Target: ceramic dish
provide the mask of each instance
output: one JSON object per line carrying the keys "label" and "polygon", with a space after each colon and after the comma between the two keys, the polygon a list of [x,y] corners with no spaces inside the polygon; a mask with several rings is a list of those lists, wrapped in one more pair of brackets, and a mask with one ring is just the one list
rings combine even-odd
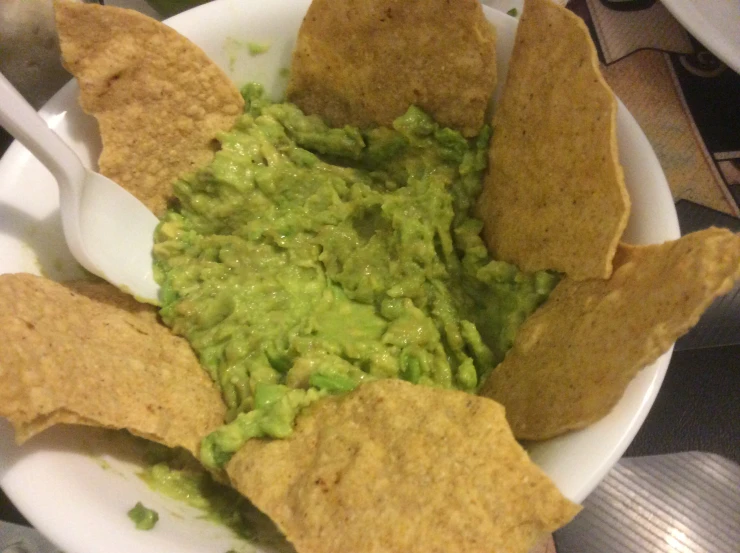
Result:
{"label": "ceramic dish", "polygon": [[[182,553],[223,553],[230,549],[246,551],[228,530],[201,519],[201,513],[150,491],[135,475],[138,466],[133,452],[126,449],[126,440],[91,428],[53,428],[20,448],[14,445],[10,424],[0,419],[0,483],[9,497],[37,529],[68,553],[160,553],[167,550]],[[297,31],[309,2],[305,0],[272,0],[268,2],[245,2],[241,0],[218,0],[176,16],[167,23],[197,43],[241,85],[248,81],[262,81],[270,94],[279,96],[286,82],[279,70],[288,66]],[[55,184],[45,169],[16,142],[0,162],[0,272],[42,272],[55,279],[69,278],[82,274],[67,250],[62,237]],[[612,413],[590,428],[528,447],[532,456],[568,497],[581,502],[623,453],[645,418],[662,381],[670,358],[670,351],[638,375]],[[617,114],[620,155],[634,207],[625,239],[633,243],[656,243],[680,236],[674,206],[663,172],[645,136],[621,103]],[[41,111],[48,122],[91,166],[100,149],[96,123],[77,108],[77,84],[69,83]],[[503,83],[517,22],[501,12],[486,8],[486,15],[498,30],[498,62]],[[137,531],[125,513],[139,500],[160,512],[160,521],[151,532]],[[269,52],[253,57],[240,45],[248,40],[270,43]]]}

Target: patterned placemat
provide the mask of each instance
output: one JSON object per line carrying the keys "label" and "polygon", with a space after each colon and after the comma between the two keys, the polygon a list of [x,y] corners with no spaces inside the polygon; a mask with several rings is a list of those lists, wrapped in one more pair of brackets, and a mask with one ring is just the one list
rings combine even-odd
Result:
{"label": "patterned placemat", "polygon": [[635,117],[656,151],[677,201],[683,199],[737,218],[740,214],[740,76],[720,61],[686,31],[657,0],[571,0],[567,6],[586,21],[598,50],[605,78]]}

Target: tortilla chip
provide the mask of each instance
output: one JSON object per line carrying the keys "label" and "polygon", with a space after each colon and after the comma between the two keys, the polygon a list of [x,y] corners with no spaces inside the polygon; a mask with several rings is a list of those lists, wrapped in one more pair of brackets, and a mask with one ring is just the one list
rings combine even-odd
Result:
{"label": "tortilla chip", "polygon": [[352,125],[367,127],[379,125],[389,126],[413,104],[424,110],[442,125],[459,130],[466,136],[476,135],[482,128],[486,109],[496,84],[495,31],[485,18],[480,3],[475,0],[409,2],[405,0],[313,0],[300,29],[293,57],[287,97],[307,113],[318,115],[333,126]]}
{"label": "tortilla chip", "polygon": [[493,135],[489,157],[489,170],[476,208],[484,223],[483,237],[494,257],[513,263],[526,271],[554,269],[576,279],[608,278],[612,271],[612,260],[629,216],[630,203],[618,157],[616,135],[616,99],[599,72],[597,54],[586,26],[578,16],[548,0],[526,0],[519,26],[503,95],[493,119]]}
{"label": "tortilla chip", "polygon": [[702,313],[716,297],[729,291],[740,276],[740,236],[725,230],[712,228],[685,236],[679,240],[657,245],[637,246],[621,245],[615,258],[615,271],[610,280],[576,281],[566,278],[557,286],[547,302],[526,321],[520,329],[513,347],[482,387],[480,393],[503,404],[515,436],[519,439],[547,439],[571,430],[585,427],[606,415],[619,400],[628,384],[640,369],[655,360],[696,323]]}
{"label": "tortilla chip", "polygon": [[567,523],[580,508],[563,497],[549,479],[535,466],[512,436],[501,406],[489,400],[456,391],[420,387],[400,380],[383,380],[365,384],[349,395],[321,400],[299,417],[293,436],[284,440],[250,440],[230,461],[226,470],[234,486],[277,524],[300,553],[427,552],[466,553],[500,551],[525,553],[544,535]]}
{"label": "tortilla chip", "polygon": [[223,423],[226,409],[219,393],[185,340],[175,336],[157,320],[156,308],[137,302],[107,283],[73,283],[67,286],[30,274],[0,274],[0,324],[4,334],[0,346],[0,415],[9,418],[16,430],[16,437],[20,443],[55,423],[72,423],[128,430],[135,434],[171,447],[182,447],[197,455],[200,440]]}
{"label": "tortilla chip", "polygon": [[80,106],[98,120],[103,146],[99,161],[100,171],[131,192],[158,215],[164,212],[174,179],[210,162],[213,154],[213,142],[218,132],[230,129],[243,109],[243,99],[233,83],[198,47],[172,29],[133,10],[96,5],[57,1],[55,5],[57,25],[65,67],[77,78],[80,88]]}

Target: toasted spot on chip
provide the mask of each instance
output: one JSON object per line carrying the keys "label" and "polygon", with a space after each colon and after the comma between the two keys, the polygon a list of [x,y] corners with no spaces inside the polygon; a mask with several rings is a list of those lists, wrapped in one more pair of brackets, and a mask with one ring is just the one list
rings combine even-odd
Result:
{"label": "toasted spot on chip", "polygon": [[99,124],[103,147],[99,162],[100,171],[131,192],[157,214],[164,212],[175,179],[209,162],[213,154],[211,142],[219,132],[229,130],[243,109],[243,100],[238,90],[221,69],[190,41],[169,27],[135,11],[115,7],[57,1],[55,5],[57,26],[64,65],[77,78],[80,88],[80,104],[84,111],[95,116]]}
{"label": "toasted spot on chip", "polygon": [[480,2],[476,0],[410,2],[406,0],[314,0],[302,22],[293,56],[287,93],[289,100],[297,104],[306,113],[319,115],[333,126],[352,125],[363,127],[380,125],[389,126],[412,105],[419,106],[443,126],[454,128],[468,137],[477,134],[483,126],[485,112],[496,83],[495,30],[485,19]]}
{"label": "toasted spot on chip", "polygon": [[628,219],[630,204],[618,158],[616,135],[616,99],[599,72],[597,55],[586,26],[578,16],[548,0],[527,0],[519,25],[503,95],[494,115],[488,173],[477,205],[478,213],[484,222],[483,237],[495,257],[515,264],[525,271],[554,269],[577,279],[606,278],[611,274],[613,256]]}
{"label": "toasted spot on chip", "polygon": [[8,418],[14,425],[20,443],[55,423],[70,423],[122,429],[171,447],[182,447],[196,454],[201,439],[223,423],[226,409],[219,393],[185,340],[175,336],[157,320],[156,308],[137,302],[107,283],[82,282],[65,285],[40,277],[23,273],[0,275],[0,326],[4,330],[0,344],[0,415]]}
{"label": "toasted spot on chip", "polygon": [[293,436],[283,440],[250,440],[226,466],[233,485],[276,523],[299,553],[358,553],[387,551],[411,553],[492,552],[525,553],[544,535],[567,523],[580,508],[563,497],[550,480],[531,461],[513,437],[505,419],[503,408],[493,401],[457,391],[428,388],[397,380],[383,380],[363,385],[349,395],[321,400],[299,417]]}
{"label": "toasted spot on chip", "polygon": [[679,337],[693,326],[714,298],[729,291],[740,276],[740,236],[724,230],[713,228],[687,235],[678,240],[658,245],[633,246],[621,244],[615,259],[615,271],[609,280],[575,281],[567,277],[559,283],[546,303],[527,320],[520,329],[512,349],[483,385],[480,393],[503,404],[515,436],[520,439],[547,439],[573,429],[583,428],[605,416],[622,396],[628,384],[639,370],[659,357]]}

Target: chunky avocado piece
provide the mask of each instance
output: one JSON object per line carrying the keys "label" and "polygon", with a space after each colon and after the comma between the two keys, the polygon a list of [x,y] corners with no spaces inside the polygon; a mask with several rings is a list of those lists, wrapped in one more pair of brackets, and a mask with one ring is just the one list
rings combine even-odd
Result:
{"label": "chunky avocado piece", "polygon": [[137,502],[137,504],[127,512],[129,518],[134,522],[137,529],[142,530],[150,530],[154,527],[160,517],[157,512],[144,506],[141,502]]}

